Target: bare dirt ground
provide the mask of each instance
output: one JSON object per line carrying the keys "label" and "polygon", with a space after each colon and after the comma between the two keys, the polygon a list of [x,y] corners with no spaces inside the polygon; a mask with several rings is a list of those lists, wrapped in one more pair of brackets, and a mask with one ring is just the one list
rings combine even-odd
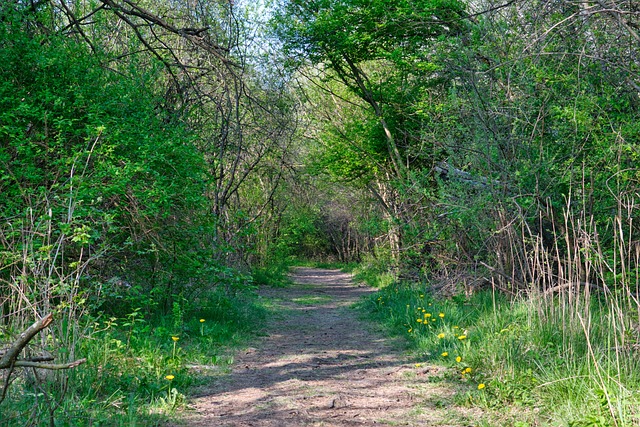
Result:
{"label": "bare dirt ground", "polygon": [[432,381],[440,375],[435,367],[417,367],[406,359],[401,349],[402,344],[385,337],[350,307],[363,296],[373,292],[370,288],[353,284],[351,276],[336,270],[297,268],[292,275],[295,285],[285,288],[262,290],[262,297],[271,302],[274,315],[267,326],[268,336],[236,355],[233,372],[220,378],[198,398],[191,403],[183,425],[243,427],[248,426],[337,426],[465,426],[474,424],[451,401],[452,391],[443,381]]}

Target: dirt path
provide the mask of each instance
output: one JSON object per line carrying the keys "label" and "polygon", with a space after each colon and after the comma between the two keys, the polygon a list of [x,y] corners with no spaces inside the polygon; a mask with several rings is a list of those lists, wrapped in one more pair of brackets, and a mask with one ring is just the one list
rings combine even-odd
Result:
{"label": "dirt path", "polygon": [[295,286],[279,289],[265,289],[261,294],[273,303],[274,316],[267,328],[268,335],[252,348],[238,354],[232,373],[218,381],[206,394],[193,402],[186,421],[187,426],[278,426],[358,426],[381,425],[460,426],[469,424],[451,424],[452,412],[440,409],[452,395],[444,386],[431,383],[427,380],[435,374],[432,368],[417,369],[415,365],[404,360],[399,346],[375,331],[349,306],[373,290],[352,284],[351,276],[336,270],[299,268],[294,271]]}

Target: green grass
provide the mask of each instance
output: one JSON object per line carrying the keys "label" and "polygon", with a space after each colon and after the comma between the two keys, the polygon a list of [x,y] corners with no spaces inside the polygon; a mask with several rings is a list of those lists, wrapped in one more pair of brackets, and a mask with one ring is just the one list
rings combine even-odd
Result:
{"label": "green grass", "polygon": [[254,284],[260,286],[283,287],[290,286],[291,281],[288,275],[290,264],[287,262],[281,262],[281,263],[260,267],[255,267],[252,271],[252,277]]}
{"label": "green grass", "polygon": [[392,284],[396,280],[393,274],[389,272],[372,272],[366,268],[358,267],[353,270],[354,276],[354,280],[358,282],[363,282],[372,287],[377,288],[383,288]]}
{"label": "green grass", "polygon": [[403,335],[410,341],[418,362],[438,363],[447,367],[447,379],[456,381],[461,388],[456,398],[457,404],[480,407],[491,411],[506,412],[517,409],[522,425],[569,425],[573,427],[624,426],[640,425],[640,360],[634,346],[638,341],[638,331],[631,328],[637,323],[632,310],[621,309],[619,300],[592,297],[590,304],[578,304],[559,297],[510,299],[488,291],[480,292],[468,298],[460,296],[449,299],[435,299],[423,285],[395,284],[382,289],[360,306],[362,310],[386,324],[394,333]]}
{"label": "green grass", "polygon": [[[175,410],[183,406],[188,396],[199,386],[211,381],[211,377],[226,371],[232,361],[230,348],[243,345],[259,331],[266,315],[266,310],[258,305],[253,295],[220,290],[211,293],[183,310],[175,305],[172,313],[144,318],[135,312],[123,318],[93,319],[89,332],[81,341],[75,357],[87,357],[87,362],[78,368],[49,376],[38,386],[21,375],[10,388],[8,396],[0,405],[0,426],[25,425],[42,426],[50,424],[48,398],[62,402],[53,415],[56,426],[150,426],[161,425],[176,418]],[[32,425],[25,422],[35,413]],[[68,374],[68,386],[63,382]]]}

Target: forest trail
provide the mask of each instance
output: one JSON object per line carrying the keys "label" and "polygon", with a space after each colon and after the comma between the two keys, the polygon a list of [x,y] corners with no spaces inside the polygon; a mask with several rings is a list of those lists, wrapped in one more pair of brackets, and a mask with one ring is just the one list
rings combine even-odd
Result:
{"label": "forest trail", "polygon": [[[399,348],[401,344],[384,336],[350,307],[363,296],[375,291],[370,288],[353,284],[351,275],[335,270],[296,268],[292,276],[295,285],[284,288],[269,288],[261,291],[261,296],[272,304],[273,315],[266,329],[268,335],[253,347],[237,354],[232,372],[216,381],[203,395],[193,401],[184,421],[187,426],[224,426],[228,427],[261,426],[375,426],[395,425],[461,426],[469,423],[458,424],[464,417],[454,409],[442,409],[451,403],[451,391],[442,380],[434,384],[428,380],[438,374],[435,367],[418,368],[407,360]],[[452,419],[458,419],[457,424],[451,424]]]}

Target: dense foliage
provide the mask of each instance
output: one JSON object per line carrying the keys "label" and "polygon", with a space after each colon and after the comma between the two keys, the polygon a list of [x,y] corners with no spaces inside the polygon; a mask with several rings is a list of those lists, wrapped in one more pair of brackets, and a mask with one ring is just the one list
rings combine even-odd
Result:
{"label": "dense foliage", "polygon": [[[404,0],[285,0],[263,3],[229,1],[159,2],[153,0],[35,1],[8,0],[0,4],[0,352],[34,321],[54,312],[53,326],[23,350],[24,358],[51,357],[63,365],[86,356],[96,377],[77,376],[77,388],[67,387],[68,371],[33,378],[26,370],[3,369],[0,408],[9,406],[11,417],[55,421],[60,401],[120,401],[133,392],[126,417],[136,419],[141,401],[175,402],[178,397],[164,381],[167,366],[186,379],[189,374],[172,335],[213,359],[206,349],[234,340],[253,325],[249,292],[254,286],[281,281],[291,260],[360,261],[360,276],[390,287],[372,307],[395,326],[416,331],[415,319],[400,316],[406,305],[417,306],[416,296],[438,291],[464,299],[488,286],[513,300],[503,303],[522,311],[510,317],[494,299],[494,329],[509,322],[532,329],[518,332],[519,344],[574,354],[573,362],[591,373],[617,368],[621,389],[600,378],[587,399],[605,395],[594,419],[601,425],[622,425],[634,416],[626,393],[637,393],[637,378],[627,373],[639,339],[638,171],[640,10],[635,2]],[[485,363],[482,380],[494,385],[511,374]],[[589,328],[597,311],[613,333]],[[147,361],[139,378],[126,373],[137,359]],[[487,321],[482,307],[472,314],[479,332]],[[508,368],[515,371],[530,363],[552,368],[539,360],[519,360]],[[442,351],[437,341],[419,344],[427,351]],[[94,418],[96,413],[70,414],[70,403],[64,416]],[[536,313],[531,302],[543,297],[546,305]],[[568,330],[562,339],[539,331]],[[107,363],[111,353],[122,357],[122,364]],[[535,381],[556,381],[532,370]],[[598,348],[604,355],[597,360],[588,348]],[[185,388],[193,380],[181,379],[174,382]],[[494,390],[495,403],[507,399]]]}
{"label": "dense foliage", "polygon": [[[637,11],[631,6],[576,5],[570,2],[513,2],[505,4],[428,1],[395,4],[357,1],[283,2],[273,24],[287,52],[301,63],[296,67],[309,113],[314,144],[313,169],[335,180],[369,191],[387,222],[387,242],[400,273],[419,279],[452,266],[451,259],[463,270],[492,275],[479,261],[507,274],[513,286],[541,280],[527,265],[527,254],[540,242],[547,251],[557,244],[563,257],[574,242],[565,242],[561,233],[580,234],[579,228],[594,224],[601,242],[614,243],[613,213],[620,207],[631,207],[626,199],[636,188],[634,156],[637,134],[638,101],[637,66],[632,52],[639,38],[634,28]],[[425,257],[440,265],[435,269],[425,263]],[[574,225],[564,224],[563,211]]]}
{"label": "dense foliage", "polygon": [[[291,103],[283,87],[257,78],[258,53],[252,51],[248,19],[252,9],[237,10],[230,4],[203,5],[199,10],[142,2],[8,2],[0,4],[0,343],[0,358],[30,324],[52,312],[55,320],[45,333],[21,351],[22,363],[56,360],[50,375],[6,364],[2,378],[0,424],[64,422],[74,426],[119,416],[134,424],[148,403],[156,405],[173,397],[165,376],[172,374],[177,386],[189,386],[195,376],[184,367],[203,358],[226,363],[216,348],[236,341],[258,321],[247,293],[252,287],[249,263],[261,253],[256,236],[266,233],[278,208],[271,202],[283,178],[294,126]],[[127,406],[116,405],[102,415],[89,402],[128,399]],[[173,335],[196,351],[188,357],[170,349]],[[78,375],[62,369],[85,357],[88,368]],[[143,366],[134,373],[137,359]]]}

